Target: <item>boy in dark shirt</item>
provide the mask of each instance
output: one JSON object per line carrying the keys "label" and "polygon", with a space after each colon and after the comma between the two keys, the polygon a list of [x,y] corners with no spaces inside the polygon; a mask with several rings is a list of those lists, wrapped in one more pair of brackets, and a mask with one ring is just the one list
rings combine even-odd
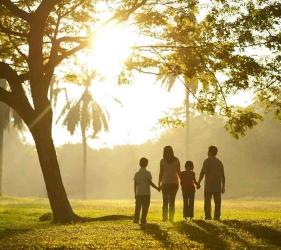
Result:
{"label": "boy in dark shirt", "polygon": [[200,187],[197,181],[196,182],[195,174],[193,170],[194,166],[192,161],[187,161],[185,165],[186,170],[181,173],[181,183],[183,198],[183,217],[184,217],[186,221],[188,217],[189,217],[191,221],[194,216],[194,208],[195,188],[195,184],[198,189]]}

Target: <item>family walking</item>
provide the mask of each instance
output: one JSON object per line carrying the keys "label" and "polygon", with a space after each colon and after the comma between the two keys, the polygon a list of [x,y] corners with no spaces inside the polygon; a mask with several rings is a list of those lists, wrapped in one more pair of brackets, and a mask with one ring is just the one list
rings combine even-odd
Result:
{"label": "family walking", "polygon": [[195,188],[199,189],[201,181],[205,176],[204,191],[204,205],[205,219],[208,220],[212,219],[211,214],[211,201],[213,196],[215,205],[214,216],[214,220],[220,220],[221,206],[221,194],[225,192],[225,181],[224,168],[222,162],[216,157],[218,150],[216,146],[210,146],[208,150],[208,157],[204,162],[200,173],[199,180],[197,181],[193,170],[194,166],[192,161],[187,161],[185,164],[185,171],[181,172],[179,159],[174,154],[172,146],[165,146],[163,152],[163,157],[160,162],[160,168],[158,186],[155,185],[152,181],[152,175],[146,168],[148,164],[148,161],[145,157],[140,159],[140,170],[134,175],[134,190],[136,202],[135,205],[134,224],[141,222],[141,225],[145,225],[150,202],[150,186],[154,187],[157,191],[162,191],[163,202],[162,211],[162,221],[172,221],[173,223],[175,211],[175,200],[177,192],[179,188],[179,184],[181,185],[183,200],[183,216],[185,219],[190,218],[191,221],[194,216],[194,210]]}

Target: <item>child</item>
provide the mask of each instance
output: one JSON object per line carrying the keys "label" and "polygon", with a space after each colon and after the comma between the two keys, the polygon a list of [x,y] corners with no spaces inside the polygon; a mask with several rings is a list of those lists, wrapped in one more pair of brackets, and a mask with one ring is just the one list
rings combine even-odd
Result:
{"label": "child", "polygon": [[195,189],[195,185],[196,185],[198,189],[200,187],[197,181],[196,182],[195,174],[193,171],[194,166],[192,161],[187,161],[185,165],[186,172],[184,170],[181,174],[181,183],[183,198],[183,217],[184,217],[186,221],[188,216],[189,217],[191,221],[194,216],[194,207]]}
{"label": "child", "polygon": [[135,208],[134,223],[139,223],[140,211],[141,209],[142,211],[141,220],[141,224],[142,226],[146,224],[146,219],[150,203],[150,185],[159,191],[161,190],[152,182],[152,177],[150,172],[146,170],[146,168],[148,164],[148,160],[145,158],[141,158],[139,164],[140,166],[140,170],[135,174],[134,179],[134,190],[136,202],[135,204]]}

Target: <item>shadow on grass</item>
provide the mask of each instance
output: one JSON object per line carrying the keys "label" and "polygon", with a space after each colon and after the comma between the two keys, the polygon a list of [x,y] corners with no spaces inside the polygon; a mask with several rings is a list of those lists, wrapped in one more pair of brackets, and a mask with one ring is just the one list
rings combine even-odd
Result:
{"label": "shadow on grass", "polygon": [[228,246],[226,242],[218,237],[218,233],[219,229],[215,226],[205,222],[206,221],[193,221],[193,223],[187,223],[183,222],[175,223],[175,227],[178,232],[184,235],[190,239],[191,240],[199,243],[204,245],[204,248],[213,249],[228,249]]}
{"label": "shadow on grass", "polygon": [[[209,223],[203,220],[199,220],[194,222],[196,223],[196,224],[208,232],[212,237],[216,239],[216,241],[220,240],[219,237],[223,237],[229,239],[231,239],[231,241],[239,244],[247,249],[252,249],[253,247],[253,245],[244,238],[240,237],[238,233],[238,229],[242,229],[238,227],[236,229],[234,228],[231,229],[224,224],[218,223],[215,224],[211,222]],[[227,246],[227,242],[225,242],[226,247]]]}
{"label": "shadow on grass", "polygon": [[32,231],[32,229],[3,229],[5,230],[1,230],[0,233],[0,240],[1,240],[8,237],[11,238],[9,237],[15,236],[19,234],[23,234],[26,233],[30,231]]}
{"label": "shadow on grass", "polygon": [[84,218],[85,220],[85,222],[100,221],[109,221],[126,220],[133,220],[133,216],[121,215],[106,215],[108,216],[104,216],[93,218]]}
{"label": "shadow on grass", "polygon": [[156,240],[162,244],[165,248],[169,248],[173,247],[174,243],[170,241],[169,236],[167,231],[161,229],[159,225],[157,224],[148,223],[143,227],[140,228],[145,232],[143,233],[145,233],[151,236]]}
{"label": "shadow on grass", "polygon": [[255,238],[260,239],[264,241],[269,244],[281,247],[281,232],[275,229],[268,226],[263,225],[257,222],[251,221],[228,220],[227,220],[222,222],[225,225],[230,226],[234,228],[240,228],[246,231],[255,237]]}
{"label": "shadow on grass", "polygon": [[[89,217],[83,217],[77,216],[77,221],[74,222],[78,223],[82,223],[96,221],[109,221],[126,220],[132,220],[133,218],[133,216],[121,215],[106,215],[108,216],[95,217],[97,218]],[[51,213],[46,213],[39,217],[39,221],[43,222],[44,221],[52,221],[53,219],[53,214]],[[65,224],[63,223],[58,223],[61,224]]]}

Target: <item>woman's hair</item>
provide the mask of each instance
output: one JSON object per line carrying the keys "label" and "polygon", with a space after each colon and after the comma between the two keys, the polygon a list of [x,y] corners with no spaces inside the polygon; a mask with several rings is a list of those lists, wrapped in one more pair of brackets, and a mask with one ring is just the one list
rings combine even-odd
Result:
{"label": "woman's hair", "polygon": [[194,168],[193,162],[191,161],[186,161],[185,165],[185,169],[188,170],[193,170]]}
{"label": "woman's hair", "polygon": [[173,162],[175,158],[173,150],[174,149],[170,146],[165,146],[163,152],[163,158],[167,163],[171,163]]}

